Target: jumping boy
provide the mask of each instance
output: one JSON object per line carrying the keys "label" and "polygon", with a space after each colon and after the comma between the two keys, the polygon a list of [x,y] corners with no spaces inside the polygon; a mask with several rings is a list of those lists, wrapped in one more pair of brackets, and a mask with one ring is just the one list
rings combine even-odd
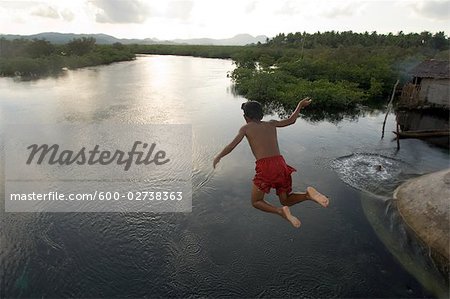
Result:
{"label": "jumping boy", "polygon": [[[300,227],[301,223],[296,217],[291,214],[289,207],[305,200],[312,200],[324,207],[328,207],[329,199],[312,187],[307,187],[306,193],[292,193],[292,186],[291,173],[297,170],[286,164],[284,158],[280,154],[277,136],[277,127],[285,127],[295,123],[301,109],[307,106],[311,103],[311,99],[305,98],[299,102],[295,110],[289,118],[281,120],[262,121],[263,115],[262,108],[259,102],[251,101],[242,104],[241,108],[244,112],[244,117],[246,121],[245,125],[241,127],[237,135],[230,144],[225,147],[214,159],[213,166],[215,168],[220,159],[230,153],[242,140],[245,135],[256,159],[255,176],[253,179],[253,184],[251,198],[253,207],[263,211],[279,215],[287,220],[295,227]],[[264,199],[265,193],[269,193],[271,188],[275,188],[280,201],[283,207],[276,207],[268,203]]]}

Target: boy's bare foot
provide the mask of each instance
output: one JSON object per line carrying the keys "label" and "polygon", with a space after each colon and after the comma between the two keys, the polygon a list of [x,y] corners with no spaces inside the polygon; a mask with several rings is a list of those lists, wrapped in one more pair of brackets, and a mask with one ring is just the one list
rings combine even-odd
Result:
{"label": "boy's bare foot", "polygon": [[301,224],[300,220],[291,214],[291,213],[288,207],[287,206],[283,206],[281,209],[282,213],[282,216],[290,222],[294,227],[299,228]]}
{"label": "boy's bare foot", "polygon": [[315,188],[311,187],[307,187],[307,196],[309,199],[314,201],[324,207],[327,207],[329,203],[329,199],[325,196],[318,192]]}

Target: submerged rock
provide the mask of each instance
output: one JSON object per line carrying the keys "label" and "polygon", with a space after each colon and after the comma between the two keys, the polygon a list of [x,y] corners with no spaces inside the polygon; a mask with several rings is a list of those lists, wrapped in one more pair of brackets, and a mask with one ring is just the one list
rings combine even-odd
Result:
{"label": "submerged rock", "polygon": [[394,193],[394,198],[400,214],[407,224],[430,249],[431,255],[439,268],[443,272],[448,276],[449,270],[449,263],[450,249],[449,247],[450,237],[449,233],[450,229],[449,215],[450,211],[450,168],[442,171],[429,174],[413,179],[407,181],[398,187]]}

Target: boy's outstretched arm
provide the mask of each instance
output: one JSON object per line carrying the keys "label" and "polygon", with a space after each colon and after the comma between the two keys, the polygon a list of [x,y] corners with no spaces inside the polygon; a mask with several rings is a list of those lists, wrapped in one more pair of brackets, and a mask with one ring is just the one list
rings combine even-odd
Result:
{"label": "boy's outstretched arm", "polygon": [[231,143],[226,146],[225,147],[214,159],[213,162],[213,167],[215,168],[220,159],[230,153],[242,140],[245,135],[245,131],[244,127],[241,127],[238,133]]}
{"label": "boy's outstretched arm", "polygon": [[279,120],[275,120],[269,121],[277,127],[283,127],[288,126],[295,123],[297,118],[298,118],[299,113],[302,108],[307,106],[311,103],[311,99],[308,97],[306,97],[299,102],[296,108],[289,118],[283,120],[277,121]]}

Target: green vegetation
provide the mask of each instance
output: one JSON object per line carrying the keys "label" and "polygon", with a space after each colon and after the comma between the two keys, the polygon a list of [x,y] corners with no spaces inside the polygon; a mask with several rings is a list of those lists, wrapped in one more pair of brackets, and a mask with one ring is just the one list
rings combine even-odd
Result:
{"label": "green vegetation", "polygon": [[397,78],[404,82],[410,78],[409,71],[420,62],[428,58],[449,59],[449,41],[443,32],[432,34],[428,32],[405,34],[400,32],[396,35],[390,34],[339,32],[332,31],[321,33],[299,33],[279,34],[265,44],[251,45],[243,47],[172,45],[142,45],[133,47],[134,53],[181,55],[221,58],[231,58],[237,66],[231,74],[237,92],[250,100],[257,100],[266,104],[279,103],[289,110],[294,107],[299,99],[306,96],[314,97],[315,101],[308,109],[323,110],[344,110],[353,109],[361,104],[385,102]]}
{"label": "green vegetation", "polygon": [[82,37],[84,38],[75,39],[64,45],[55,45],[45,40],[32,40],[18,39],[10,41],[3,38],[0,39],[0,76],[40,76],[59,73],[64,68],[73,69],[88,66],[107,64],[118,61],[131,60],[135,58],[134,53],[128,48],[121,44],[105,45],[95,45],[95,39]]}
{"label": "green vegetation", "polygon": [[424,59],[448,57],[449,41],[443,32],[433,34],[426,32],[416,34],[380,35],[376,33],[326,32],[313,34],[301,33],[281,34],[261,45],[246,49],[233,58],[237,66],[231,75],[238,92],[250,100],[257,100],[267,103],[278,101],[287,108],[293,108],[301,97],[309,96],[315,99],[310,107],[317,110],[332,109],[352,109],[361,104],[372,102],[385,102],[396,80],[407,81],[410,77],[409,70]]}
{"label": "green vegetation", "polygon": [[240,46],[220,46],[198,45],[132,45],[131,48],[134,53],[143,54],[168,55],[189,56],[209,58],[215,58],[228,59],[246,47]]}

